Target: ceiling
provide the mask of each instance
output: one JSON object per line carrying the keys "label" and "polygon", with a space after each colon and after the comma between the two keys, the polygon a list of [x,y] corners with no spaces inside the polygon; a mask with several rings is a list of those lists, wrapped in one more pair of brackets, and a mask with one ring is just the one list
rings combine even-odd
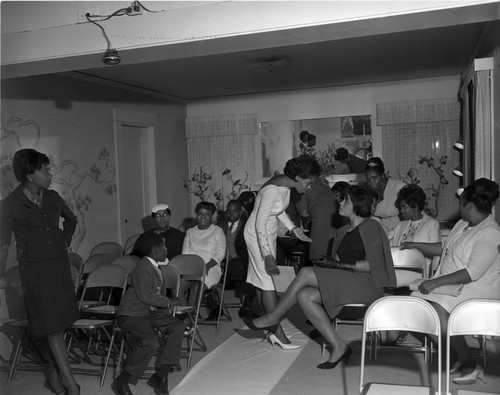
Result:
{"label": "ceiling", "polygon": [[79,74],[117,83],[186,101],[223,96],[345,85],[442,76],[460,74],[474,55],[479,42],[487,35],[492,21],[435,28],[326,41],[303,44],[225,53],[203,56],[193,56],[177,59],[103,67],[78,71]]}

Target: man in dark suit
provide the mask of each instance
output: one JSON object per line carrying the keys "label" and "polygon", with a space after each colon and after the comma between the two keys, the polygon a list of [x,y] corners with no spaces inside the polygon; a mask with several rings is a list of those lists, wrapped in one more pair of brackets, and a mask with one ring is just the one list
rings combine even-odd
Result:
{"label": "man in dark suit", "polygon": [[224,269],[228,271],[226,285],[237,287],[243,287],[243,304],[242,309],[246,309],[250,308],[250,304],[255,291],[251,285],[246,283],[246,279],[248,267],[248,252],[244,236],[244,230],[246,218],[242,203],[238,200],[232,200],[227,203],[226,210],[226,219],[222,221],[219,225],[223,230],[226,236],[228,261],[227,261]]}
{"label": "man in dark suit", "polygon": [[148,379],[148,384],[153,387],[156,394],[163,395],[168,394],[168,373],[171,368],[178,368],[184,331],[184,323],[179,319],[172,317],[169,307],[178,304],[178,298],[169,298],[161,294],[163,279],[162,273],[158,267],[158,262],[164,262],[167,256],[165,241],[162,235],[153,233],[144,233],[138,238],[136,246],[143,257],[130,274],[131,284],[123,296],[118,315],[118,325],[126,334],[127,343],[132,350],[128,353],[121,373],[112,383],[112,391],[118,395],[132,395],[128,382],[136,383],[142,376],[148,364],[155,352],[159,347],[158,338],[154,330],[160,330],[166,337],[165,346],[156,359],[156,372]]}

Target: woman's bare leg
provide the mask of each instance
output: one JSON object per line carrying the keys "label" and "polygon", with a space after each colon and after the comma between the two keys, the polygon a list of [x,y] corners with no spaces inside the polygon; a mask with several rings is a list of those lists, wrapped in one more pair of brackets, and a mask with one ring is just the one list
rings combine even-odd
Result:
{"label": "woman's bare leg", "polygon": [[[300,306],[307,317],[315,327],[323,336],[328,343],[332,346],[332,351],[328,359],[329,362],[333,362],[337,360],[342,356],[346,349],[347,345],[334,330],[330,317],[323,306],[321,296],[318,288],[310,287],[306,287],[298,293],[297,298]],[[341,309],[343,307],[339,307],[337,314]]]}
{"label": "woman's bare leg", "polygon": [[[268,290],[261,290],[261,306],[264,312],[267,313],[273,311],[278,303],[278,296],[275,290],[270,291]],[[290,340],[287,337],[282,328],[280,324],[277,329],[274,333],[280,341],[286,344],[290,344]]]}
{"label": "woman's bare leg", "polygon": [[57,364],[59,370],[62,376],[63,380],[66,385],[68,389],[68,395],[80,395],[80,390],[78,384],[74,378],[72,373],[68,356],[66,349],[66,344],[62,332],[59,332],[48,335],[48,341],[51,352]]}
{"label": "woman's bare leg", "polygon": [[318,283],[313,268],[309,267],[306,267],[301,269],[284,294],[274,306],[274,308],[271,303],[271,310],[264,309],[266,314],[254,320],[254,324],[258,327],[264,327],[278,323],[288,310],[297,303],[297,295],[299,291],[306,287],[311,287],[318,288]]}

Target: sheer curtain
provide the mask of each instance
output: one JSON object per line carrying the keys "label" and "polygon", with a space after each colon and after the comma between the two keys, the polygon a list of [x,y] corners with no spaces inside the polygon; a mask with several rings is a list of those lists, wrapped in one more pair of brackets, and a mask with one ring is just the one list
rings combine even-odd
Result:
{"label": "sheer curtain", "polygon": [[383,158],[386,169],[391,177],[404,179],[408,181],[410,169],[415,169],[418,173],[419,184],[425,191],[430,200],[429,207],[435,208],[435,199],[432,195],[432,188],[437,188],[439,183],[439,177],[434,170],[425,163],[420,164],[418,159],[422,156],[432,157],[437,167],[442,156],[447,156],[446,164],[442,166],[443,174],[449,182],[440,193],[438,207],[438,218],[442,220],[448,219],[457,211],[457,202],[454,196],[460,180],[452,174],[452,170],[459,164],[459,154],[451,148],[459,136],[460,108],[457,98],[445,98],[443,99],[419,100],[380,104],[377,105],[377,124],[382,126],[383,142]]}
{"label": "sheer curtain", "polygon": [[[191,175],[202,167],[205,172],[212,174],[211,185],[213,191],[221,189],[224,207],[229,199],[227,195],[231,192],[231,184],[222,173],[227,169],[231,169],[234,180],[245,179],[245,174],[248,173],[247,185],[253,179],[255,171],[255,136],[258,130],[257,118],[256,114],[231,114],[229,115],[221,115],[192,117],[186,118],[186,136],[188,140],[190,169]],[[193,210],[199,199],[191,195],[191,203]],[[212,194],[211,201],[215,203],[215,199]]]}
{"label": "sheer curtain", "polygon": [[474,78],[475,80],[474,85],[476,89],[475,94],[475,116],[474,147],[474,178],[478,178],[485,177],[492,180],[492,158],[491,154],[492,144],[491,105],[491,97],[490,70],[482,70],[475,73]]}

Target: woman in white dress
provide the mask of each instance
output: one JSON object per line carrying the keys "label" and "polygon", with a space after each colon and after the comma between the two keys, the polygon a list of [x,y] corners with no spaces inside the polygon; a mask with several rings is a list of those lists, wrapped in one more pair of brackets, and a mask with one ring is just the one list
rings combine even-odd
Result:
{"label": "woman in white dress", "polygon": [[[303,229],[294,225],[285,212],[290,200],[290,189],[295,188],[300,194],[305,192],[310,188],[312,181],[320,175],[320,165],[312,156],[302,155],[287,161],[283,175],[275,176],[265,183],[256,198],[255,205],[251,214],[247,221],[244,231],[244,235],[249,255],[249,265],[247,277],[247,282],[256,287],[258,301],[264,312],[271,312],[277,304],[277,296],[272,276],[280,273],[276,260],[276,247],[278,220],[301,241],[311,242],[310,238],[305,235]],[[274,343],[278,343],[282,348],[293,348],[280,325],[269,340]]]}
{"label": "woman in white dress", "polygon": [[[483,299],[495,299],[500,300],[500,258],[498,250],[498,242],[500,238],[500,228],[491,214],[492,208],[499,196],[499,187],[497,183],[487,179],[481,178],[465,188],[460,197],[460,212],[462,217],[453,228],[444,244],[436,243],[404,242],[402,248],[417,248],[426,256],[440,255],[439,266],[434,276],[430,279],[421,283],[418,289],[412,295],[428,300],[434,306],[441,320],[441,327],[445,333],[450,313],[457,305],[466,300],[478,298]],[[450,373],[456,373],[461,372],[461,377],[452,380],[458,384],[472,384],[479,378],[484,381],[484,370],[482,366],[476,364],[464,336],[452,336],[450,345],[455,354],[455,360]],[[443,289],[436,289],[446,285],[462,285],[461,290],[457,296],[442,293]]]}

